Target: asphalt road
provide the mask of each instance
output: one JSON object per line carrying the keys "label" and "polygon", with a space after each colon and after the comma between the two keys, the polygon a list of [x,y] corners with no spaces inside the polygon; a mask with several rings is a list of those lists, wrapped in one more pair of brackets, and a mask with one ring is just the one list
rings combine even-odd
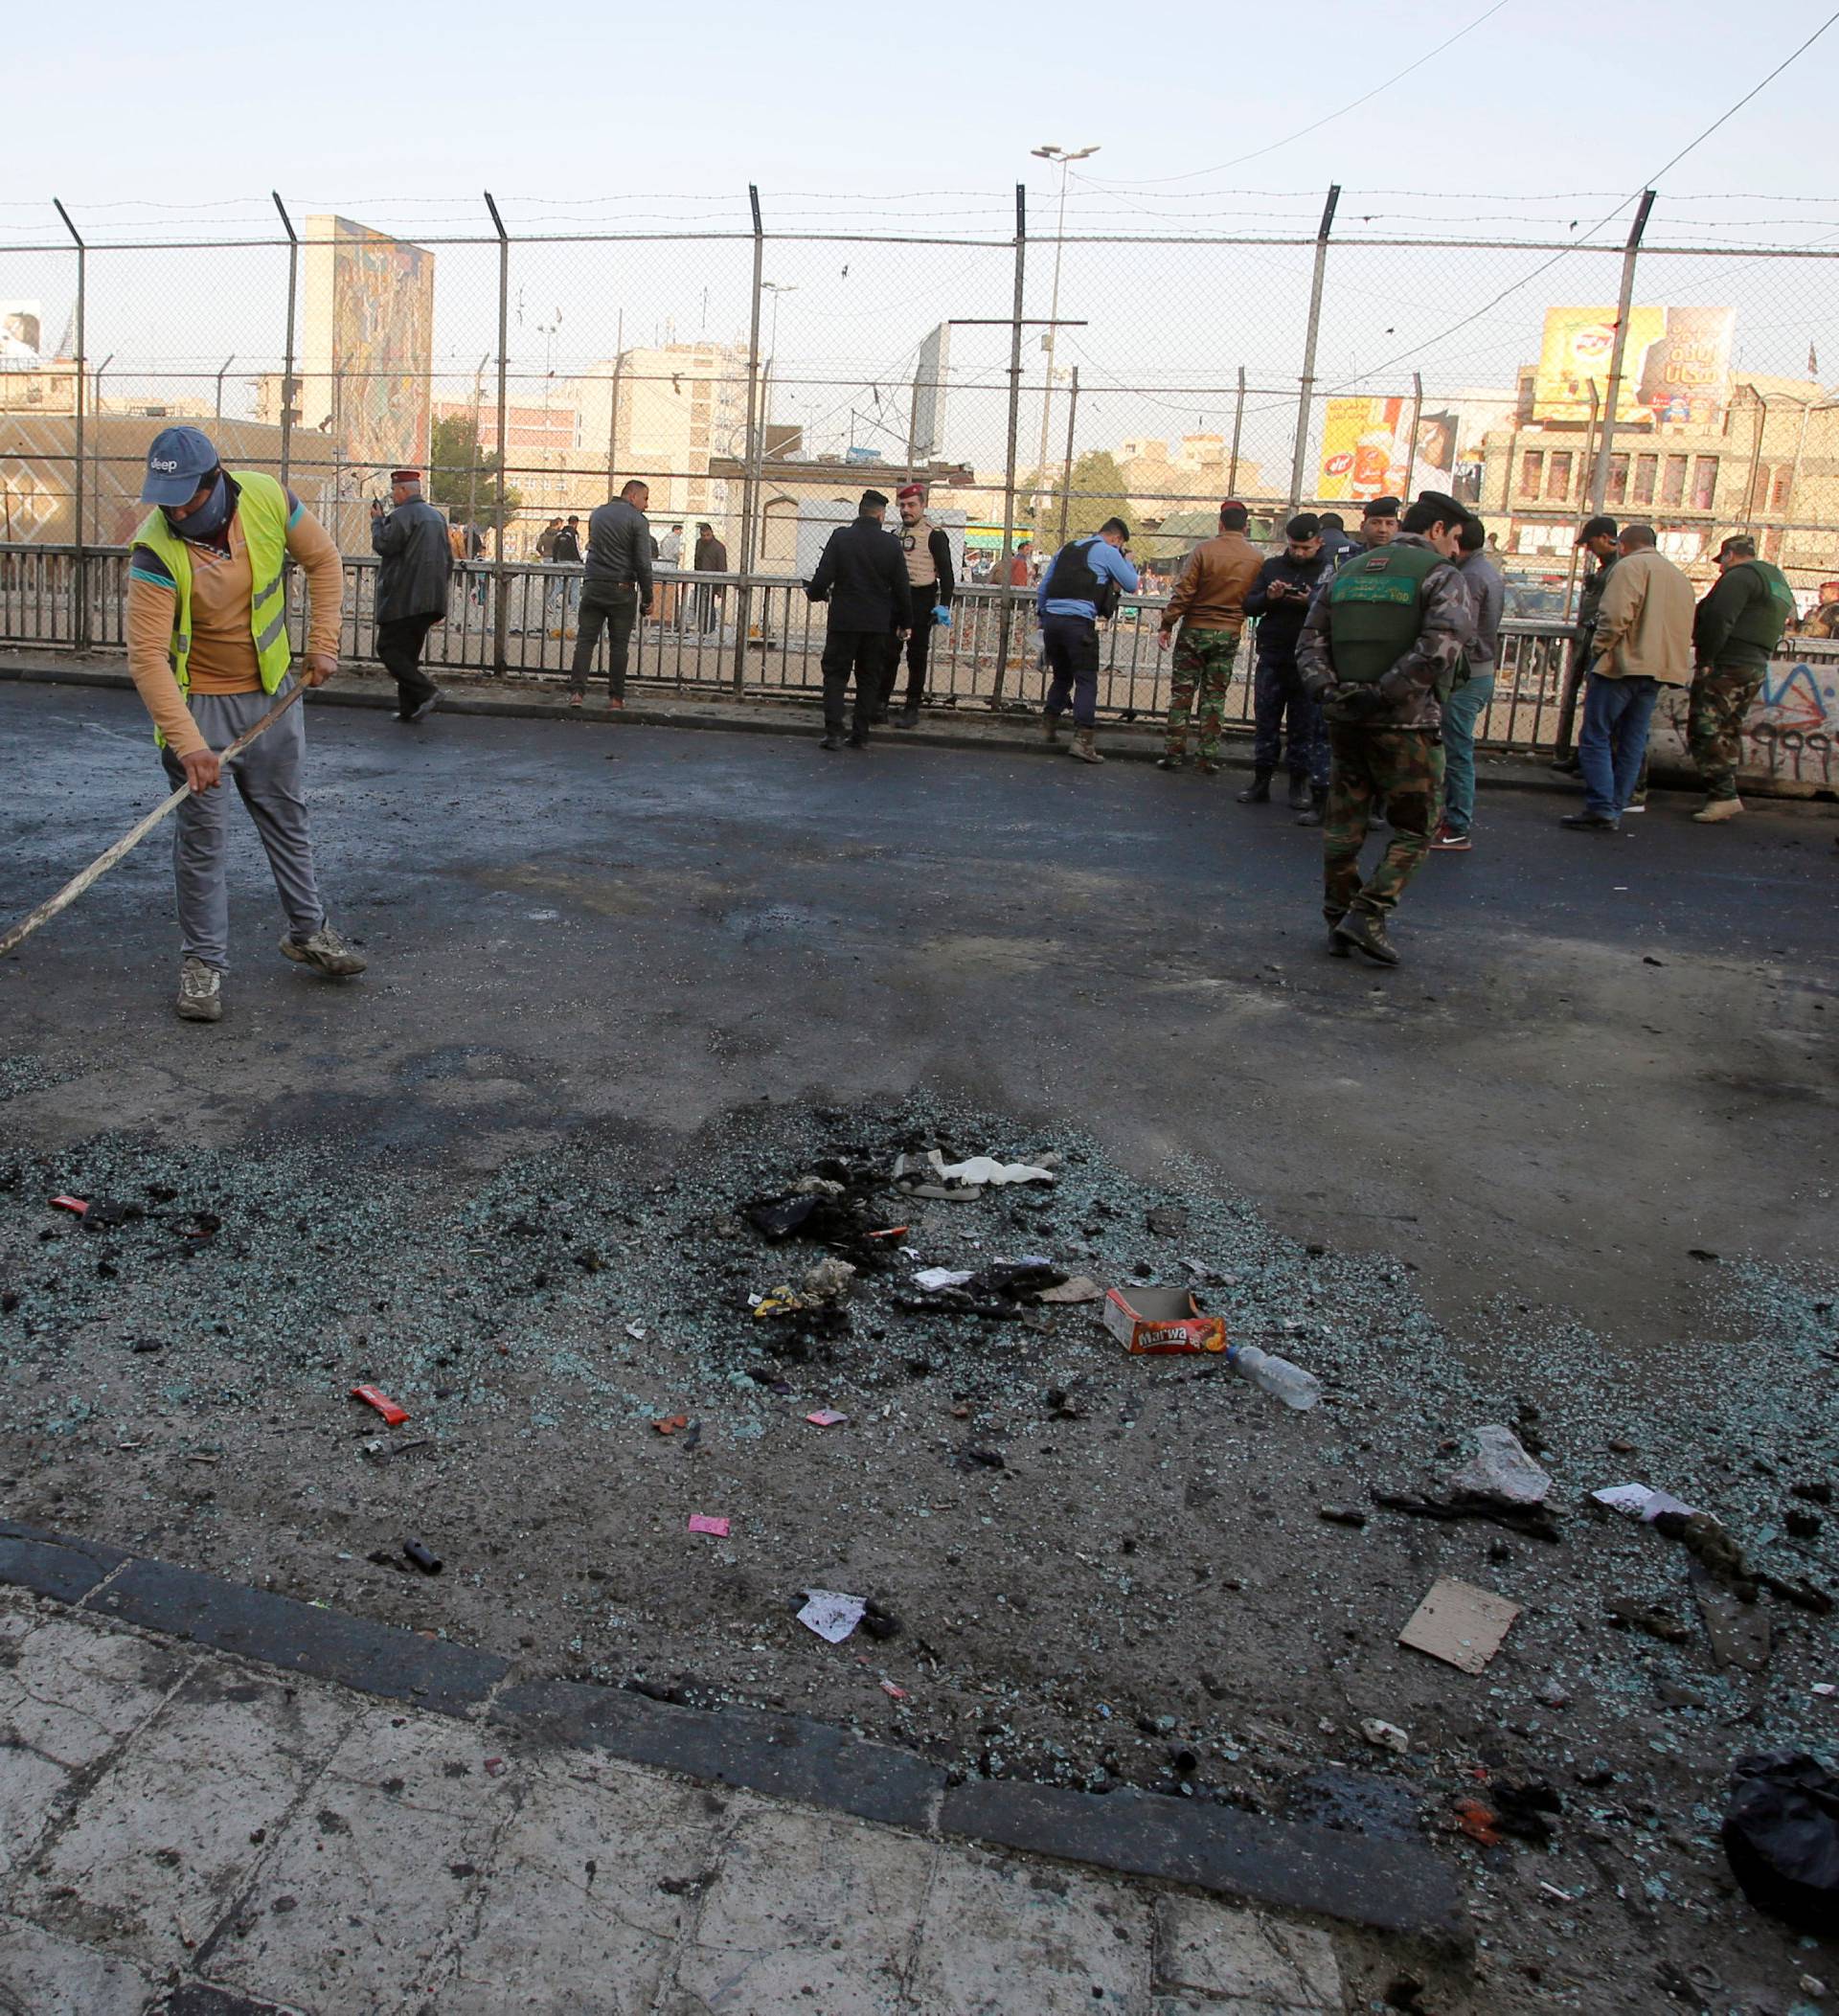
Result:
{"label": "asphalt road", "polygon": [[[337,987],[279,959],[275,902],[253,828],[238,819],[228,1018],[208,1029],[172,1018],[177,952],[163,836],[0,966],[0,1059],[11,1060],[8,1131],[34,1146],[121,1128],[217,1144],[336,1125],[340,1139],[478,1170],[608,1117],[673,1132],[748,1100],[854,1101],[930,1085],[1026,1118],[1073,1114],[1136,1168],[1186,1150],[1212,1164],[1288,1233],[1412,1261],[1433,1309],[1454,1322],[1501,1294],[1578,1316],[1635,1348],[1666,1340],[1694,1294],[1692,1247],[1776,1260],[1830,1257],[1835,1128],[1835,826],[1828,813],[1788,806],[1702,830],[1668,797],[1614,839],[1561,832],[1562,796],[1483,786],[1475,851],[1427,863],[1399,916],[1397,971],[1326,958],[1318,906],[1319,840],[1279,806],[1238,808],[1233,772],[1210,782],[1122,763],[1097,772],[1028,747],[1009,756],[879,743],[868,754],[823,755],[810,738],[440,716],[413,732],[375,713],[321,709],[311,721],[313,821],[333,919],[374,962],[363,981]],[[10,919],[83,866],[164,789],[140,707],[120,692],[11,684],[0,690],[0,885]],[[456,1082],[443,1057],[493,1058]]]}

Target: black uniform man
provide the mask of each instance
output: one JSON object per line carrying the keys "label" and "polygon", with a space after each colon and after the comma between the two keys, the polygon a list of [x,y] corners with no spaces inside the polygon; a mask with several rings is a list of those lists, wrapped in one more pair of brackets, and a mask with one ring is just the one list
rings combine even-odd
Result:
{"label": "black uniform man", "polygon": [[420,471],[403,468],[391,472],[392,509],[386,515],[379,501],[372,506],[372,543],[379,561],[374,598],[376,652],[398,685],[398,720],[420,721],[436,706],[440,690],[419,665],[429,629],[445,620],[452,557],[446,518],[422,497]]}
{"label": "black uniform man", "polygon": [[826,733],[821,747],[833,751],[844,746],[844,702],[851,672],[855,681],[853,719],[848,740],[851,747],[867,747],[869,723],[879,702],[890,653],[911,632],[913,600],[906,563],[899,544],[882,526],[889,498],[873,488],[862,493],[855,521],[833,532],[806,591],[810,601],[829,603],[828,632],[822,660]]}

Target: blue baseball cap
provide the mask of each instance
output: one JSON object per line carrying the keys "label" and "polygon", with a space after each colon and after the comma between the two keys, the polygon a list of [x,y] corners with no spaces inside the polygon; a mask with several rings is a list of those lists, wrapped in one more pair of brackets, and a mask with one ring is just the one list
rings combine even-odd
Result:
{"label": "blue baseball cap", "polygon": [[170,507],[187,503],[198,490],[205,477],[219,464],[218,453],[209,437],[196,427],[182,424],[162,430],[152,442],[148,452],[141,502]]}

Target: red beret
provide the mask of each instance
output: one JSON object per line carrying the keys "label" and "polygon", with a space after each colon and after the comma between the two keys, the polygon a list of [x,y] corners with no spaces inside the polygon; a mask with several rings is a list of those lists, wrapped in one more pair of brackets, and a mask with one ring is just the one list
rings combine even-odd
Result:
{"label": "red beret", "polygon": [[391,471],[390,480],[392,484],[420,484],[421,480],[421,472],[416,469],[402,468]]}
{"label": "red beret", "polygon": [[897,492],[897,501],[911,498],[925,499],[925,487],[917,481],[899,488]]}
{"label": "red beret", "polygon": [[1223,501],[1220,507],[1222,512],[1232,510],[1248,510],[1248,507],[1240,500],[1234,498],[1230,498]]}

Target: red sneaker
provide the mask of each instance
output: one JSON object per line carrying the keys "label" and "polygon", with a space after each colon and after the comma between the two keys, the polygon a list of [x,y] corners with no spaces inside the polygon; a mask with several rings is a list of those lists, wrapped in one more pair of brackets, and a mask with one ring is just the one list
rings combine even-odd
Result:
{"label": "red sneaker", "polygon": [[1445,851],[1465,851],[1470,849],[1471,842],[1467,832],[1455,830],[1445,823],[1440,823],[1431,842],[1433,850]]}

